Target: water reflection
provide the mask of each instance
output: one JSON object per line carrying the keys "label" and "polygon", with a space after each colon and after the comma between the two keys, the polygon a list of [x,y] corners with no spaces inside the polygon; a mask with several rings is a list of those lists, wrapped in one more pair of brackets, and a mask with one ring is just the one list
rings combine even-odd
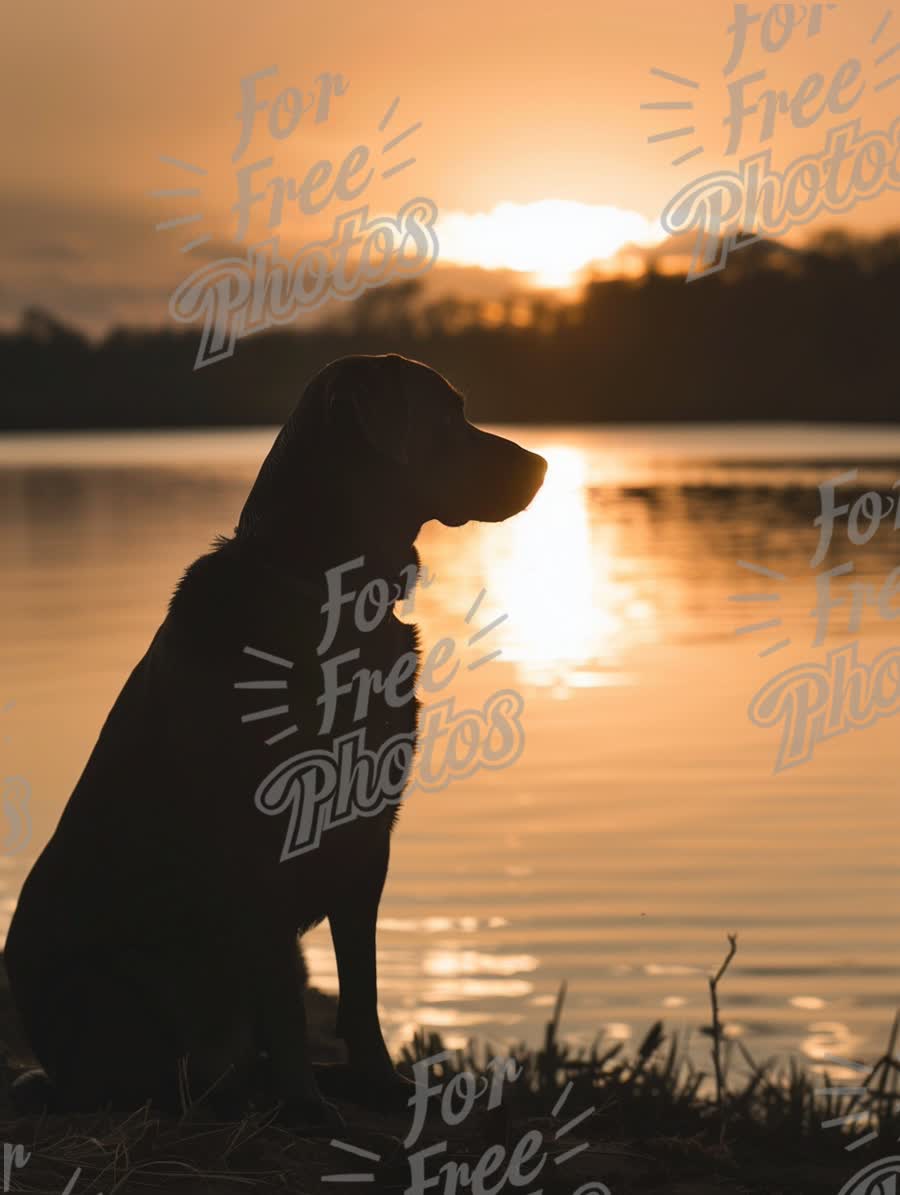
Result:
{"label": "water reflection", "polygon": [[629,646],[630,621],[652,619],[653,607],[637,599],[635,585],[620,580],[615,529],[592,528],[587,454],[577,448],[538,443],[537,450],[549,460],[545,484],[527,512],[504,528],[488,528],[480,537],[480,567],[493,594],[501,593],[510,617],[503,654],[515,662],[521,682],[551,687],[555,696],[566,696],[569,689],[616,683]]}
{"label": "water reflection", "polygon": [[853,1032],[847,1024],[837,1021],[813,1022],[809,1027],[809,1033],[802,1042],[803,1053],[811,1060],[814,1069],[832,1080],[861,1082],[869,1072],[869,1068],[857,1061],[864,1039],[858,1034]]}
{"label": "water reflection", "polygon": [[423,968],[424,974],[431,977],[452,977],[477,974],[490,974],[498,976],[508,976],[536,970],[539,965],[539,959],[532,955],[513,955],[487,954],[471,950],[442,949],[428,951],[424,957]]}

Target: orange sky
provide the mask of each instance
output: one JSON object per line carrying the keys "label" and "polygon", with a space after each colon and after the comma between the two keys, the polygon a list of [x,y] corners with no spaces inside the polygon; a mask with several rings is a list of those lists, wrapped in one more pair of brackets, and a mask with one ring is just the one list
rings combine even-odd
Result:
{"label": "orange sky", "polygon": [[[322,71],[340,72],[351,84],[323,125],[304,117],[290,138],[274,143],[261,120],[245,160],[274,153],[273,173],[300,178],[319,157],[339,160],[356,144],[382,145],[377,125],[396,95],[401,98],[389,132],[423,122],[409,144],[417,163],[384,183],[377,177],[365,195],[372,211],[393,212],[416,193],[431,197],[443,215],[489,213],[498,205],[560,200],[622,209],[656,221],[667,199],[693,177],[737,160],[724,158],[724,75],[733,5],[715,0],[645,0],[538,3],[534,0],[461,0],[453,5],[427,3],[410,10],[357,0],[330,5],[287,0],[152,0],[32,0],[3,6],[1,56],[0,252],[5,260],[0,319],[10,323],[25,302],[39,302],[90,327],[116,319],[162,321],[171,287],[199,263],[177,249],[196,231],[153,231],[156,222],[197,209],[213,249],[234,236],[235,175],[231,157],[239,136],[240,78],[275,65],[278,77],[260,84],[260,95],[271,102],[284,86],[308,90]],[[858,54],[866,67],[867,91],[857,108],[865,127],[886,128],[900,111],[900,83],[876,93],[873,84],[900,71],[900,54],[876,69],[871,38],[888,6],[885,0],[846,0],[824,13],[821,34],[810,39],[802,25],[779,54],[764,54],[754,25],[738,75],[766,67],[773,85],[794,87],[813,69],[830,78],[843,59]],[[684,90],[648,73],[655,66],[700,82],[690,118],[708,152],[678,169],[669,163],[696,139],[650,145],[647,136],[674,126],[682,114],[641,110],[640,103],[683,99]],[[771,145],[781,164],[797,153],[818,151],[835,119],[827,113],[810,128],[794,131],[783,117]],[[151,198],[154,190],[198,181],[160,163],[160,154],[205,166],[202,201]],[[898,197],[890,192],[856,207],[844,222],[863,232],[894,224]],[[319,220],[297,216],[280,229],[287,243],[314,239],[329,227],[338,206],[331,204]],[[563,238],[571,221],[553,213],[523,226],[541,228],[550,264],[554,236]],[[900,42],[900,12],[878,42],[882,52]],[[486,229],[489,243],[517,236],[502,223]],[[746,153],[759,149],[758,124],[748,117]],[[834,217],[819,220],[812,228],[836,224]]]}

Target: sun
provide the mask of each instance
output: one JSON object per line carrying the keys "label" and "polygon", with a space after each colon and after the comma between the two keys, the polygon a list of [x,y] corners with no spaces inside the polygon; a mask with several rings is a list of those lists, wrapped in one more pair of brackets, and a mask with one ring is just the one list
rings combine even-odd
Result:
{"label": "sun", "polygon": [[648,220],[636,212],[605,205],[593,205],[558,199],[547,199],[525,204],[504,202],[485,213],[448,212],[441,216],[438,227],[442,261],[459,265],[477,266],[487,269],[509,269],[532,275],[534,283],[539,286],[563,289],[574,284],[580,271],[592,263],[608,261],[627,245],[649,246],[660,242],[664,235],[658,222]]}

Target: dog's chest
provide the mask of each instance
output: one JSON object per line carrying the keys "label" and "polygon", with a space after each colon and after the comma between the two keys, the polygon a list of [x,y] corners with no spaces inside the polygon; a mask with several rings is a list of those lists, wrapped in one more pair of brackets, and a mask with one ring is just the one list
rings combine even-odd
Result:
{"label": "dog's chest", "polygon": [[[335,771],[334,790],[327,817],[331,828],[322,834],[316,860],[323,865],[339,861],[343,869],[350,858],[361,868],[369,845],[395,823],[416,745],[416,732],[419,703],[414,695],[419,665],[417,628],[400,621],[390,614],[376,627],[365,631],[354,624],[340,632],[320,661],[319,703],[321,720],[316,746],[332,759]],[[400,757],[409,743],[408,756],[400,763]]]}
{"label": "dog's chest", "polygon": [[335,740],[348,734],[362,732],[364,745],[369,751],[377,751],[394,735],[415,735],[418,707],[415,690],[419,667],[418,637],[416,627],[400,621],[391,612],[373,627],[353,620],[341,629],[318,659],[318,694],[316,701],[320,714],[320,735]]}

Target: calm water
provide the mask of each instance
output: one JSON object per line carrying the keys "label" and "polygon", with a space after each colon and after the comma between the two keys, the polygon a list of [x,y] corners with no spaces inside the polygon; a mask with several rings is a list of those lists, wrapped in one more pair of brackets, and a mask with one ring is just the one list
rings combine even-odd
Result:
{"label": "calm water", "polygon": [[[753,726],[747,714],[751,696],[775,674],[859,637],[864,662],[894,643],[893,625],[867,605],[857,634],[848,634],[846,609],[835,611],[826,647],[812,647],[817,484],[847,468],[862,465],[861,480],[887,491],[900,474],[900,431],[886,429],[746,428],[548,429],[507,430],[551,459],[547,485],[530,511],[501,527],[425,528],[419,547],[437,580],[416,599],[425,645],[452,635],[464,661],[502,648],[502,654],[477,670],[461,669],[452,689],[458,706],[480,704],[497,689],[513,687],[525,697],[526,750],[516,766],[410,799],[400,821],[379,929],[383,1019],[395,1044],[419,1025],[440,1030],[452,1044],[470,1037],[537,1042],[562,979],[570,985],[563,1026],[574,1042],[637,1038],[655,1018],[694,1031],[707,1020],[706,976],[723,956],[728,931],[739,933],[739,952],[723,990],[724,1014],[756,1055],[785,1051],[873,1058],[899,1001],[897,720],[891,717],[820,744],[805,765],[773,775],[780,732]],[[4,774],[23,776],[31,786],[32,839],[20,854],[0,857],[4,925],[25,871],[51,831],[122,681],[147,646],[183,567],[232,525],[274,430],[49,437],[0,441],[3,639],[0,733]],[[864,549],[850,545],[842,522],[824,568],[852,559],[859,576],[880,582],[898,562],[899,539],[889,519]],[[332,988],[336,977],[326,932],[306,939],[314,980]],[[774,570],[784,582],[737,567],[738,558]],[[734,602],[731,595],[780,594],[778,603]],[[470,649],[467,639],[503,614],[509,617]],[[781,626],[736,635],[735,627],[778,619]],[[483,587],[487,592],[470,626],[464,618]],[[791,644],[759,656],[785,637]]]}

